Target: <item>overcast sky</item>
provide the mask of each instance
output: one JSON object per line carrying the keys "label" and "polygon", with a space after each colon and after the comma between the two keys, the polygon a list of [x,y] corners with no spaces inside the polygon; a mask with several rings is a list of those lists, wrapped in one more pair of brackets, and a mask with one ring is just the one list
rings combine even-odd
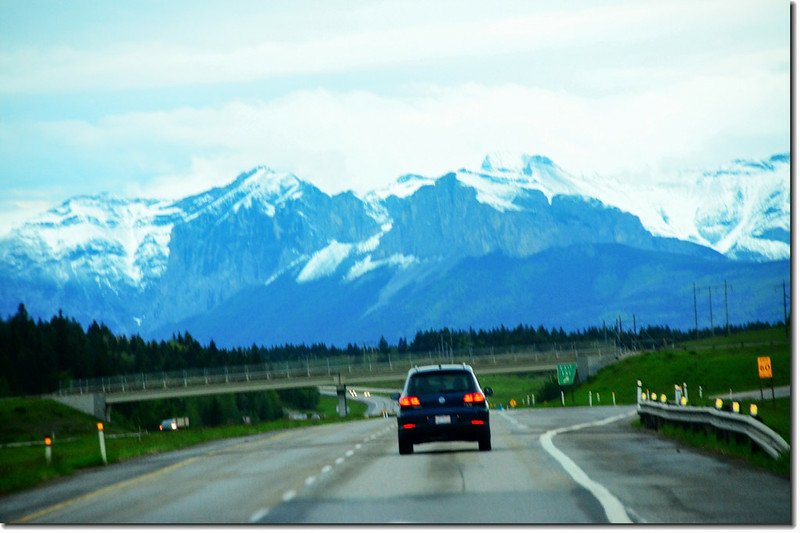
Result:
{"label": "overcast sky", "polygon": [[719,166],[735,158],[762,158],[789,151],[789,3],[785,1],[686,0],[469,2],[329,1],[144,2],[0,0],[0,232],[74,195],[106,191],[117,195],[178,198],[229,182],[240,172],[261,164],[294,173],[330,193],[350,189],[360,192],[381,187],[407,172],[435,176],[463,167],[478,168],[485,154],[496,151],[546,155],[569,172],[652,180],[688,168]]}

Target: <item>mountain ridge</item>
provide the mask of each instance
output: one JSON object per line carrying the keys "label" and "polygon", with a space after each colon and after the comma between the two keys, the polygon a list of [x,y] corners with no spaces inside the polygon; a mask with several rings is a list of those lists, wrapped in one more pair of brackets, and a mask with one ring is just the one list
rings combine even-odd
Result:
{"label": "mountain ridge", "polygon": [[[735,161],[715,171],[695,172],[685,191],[673,183],[658,186],[677,197],[668,201],[658,196],[659,191],[623,190],[613,179],[600,183],[571,174],[543,155],[491,155],[487,156],[478,170],[462,169],[433,178],[408,173],[382,189],[359,195],[347,191],[331,196],[294,175],[260,166],[238,175],[230,184],[178,200],[126,199],[106,194],[73,198],[18,228],[0,243],[0,309],[10,314],[22,300],[31,312],[46,316],[68,306],[81,309],[70,313],[80,320],[102,319],[120,331],[167,336],[166,327],[202,323],[209,331],[215,328],[202,318],[223,309],[241,309],[236,300],[250,301],[255,293],[327,316],[330,323],[343,323],[323,306],[309,304],[320,299],[309,287],[325,288],[325,299],[337,302],[352,323],[396,332],[391,323],[406,323],[409,317],[385,315],[385,309],[401,308],[412,314],[414,302],[447,316],[447,310],[427,300],[424,291],[439,292],[442,288],[427,285],[431,278],[450,288],[488,257],[503,257],[509,266],[536,257],[557,265],[568,250],[587,245],[608,254],[614,246],[662,255],[664,264],[678,265],[677,256],[692,257],[710,269],[757,272],[756,264],[789,264],[789,156],[779,154],[762,161]],[[489,319],[507,316],[488,304],[481,304]],[[541,267],[553,283],[564,283],[555,269]],[[643,201],[630,206],[615,205],[633,194]],[[630,256],[656,269],[657,262],[637,253]],[[532,271],[518,268],[509,276],[530,276]],[[477,301],[506,296],[489,294],[489,286]],[[688,202],[685,195],[699,191],[706,195]],[[297,328],[285,319],[282,328],[288,332]],[[661,231],[653,231],[653,217],[660,219]],[[680,214],[695,209],[687,223]],[[403,303],[403,295],[417,295]]]}

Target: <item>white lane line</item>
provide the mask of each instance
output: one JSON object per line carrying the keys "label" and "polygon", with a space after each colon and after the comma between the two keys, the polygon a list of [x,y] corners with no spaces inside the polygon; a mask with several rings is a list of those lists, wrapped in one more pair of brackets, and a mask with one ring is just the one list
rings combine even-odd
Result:
{"label": "white lane line", "polygon": [[360,444],[356,444],[355,446],[355,450],[358,450],[362,448],[362,445]]}
{"label": "white lane line", "polygon": [[341,465],[345,460],[345,458],[344,457],[340,457],[336,459],[335,462],[336,465]]}
{"label": "white lane line", "polygon": [[305,485],[308,486],[313,485],[316,481],[317,478],[314,476],[309,476],[305,481]]}
{"label": "white lane line", "polygon": [[610,523],[633,523],[622,503],[602,485],[593,480],[573,461],[553,444],[552,438],[561,433],[583,429],[589,427],[605,425],[635,415],[635,410],[625,414],[608,418],[595,422],[580,424],[548,431],[540,436],[540,441],[545,451],[555,458],[573,479],[579,484],[591,492],[603,507],[607,517]]}
{"label": "white lane line", "polygon": [[354,450],[350,449],[352,450],[348,450],[345,454],[346,457],[352,457],[354,453]]}
{"label": "white lane line", "polygon": [[516,429],[525,430],[530,428],[528,426],[521,423],[503,411],[501,411],[500,414],[502,416],[511,423],[515,425],[518,428]]}
{"label": "white lane line", "polygon": [[321,469],[321,473],[324,474],[325,474],[331,471],[332,470],[332,466],[330,465],[326,465]]}
{"label": "white lane line", "polygon": [[253,523],[261,521],[269,512],[271,510],[268,508],[264,508],[257,511],[250,517],[249,522]]}
{"label": "white lane line", "polygon": [[287,503],[289,502],[296,497],[297,493],[293,490],[292,490],[285,492],[282,498],[282,501]]}

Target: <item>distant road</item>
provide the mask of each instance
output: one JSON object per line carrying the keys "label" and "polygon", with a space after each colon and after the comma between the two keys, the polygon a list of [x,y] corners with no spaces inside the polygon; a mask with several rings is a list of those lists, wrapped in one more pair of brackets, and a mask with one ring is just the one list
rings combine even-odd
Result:
{"label": "distant road", "polygon": [[[727,399],[732,398],[737,400],[746,399],[750,399],[761,400],[762,392],[764,400],[768,400],[772,398],[772,387],[766,386],[761,390],[741,391],[737,392],[720,394],[712,396],[712,398],[718,398]],[[775,398],[780,398],[789,397],[791,393],[791,386],[780,386],[774,388]]]}
{"label": "distant road", "polygon": [[[742,524],[791,524],[791,481],[728,460],[700,453],[631,426],[631,407],[580,408],[492,411],[493,451],[479,453],[475,443],[436,443],[418,446],[412,456],[398,455],[395,418],[379,418],[284,431],[202,445],[189,449],[91,470],[26,493],[0,499],[0,519],[7,523],[84,524],[379,523],[413,522],[430,524],[457,523],[575,524],[608,522],[608,509],[618,503],[625,521],[657,523]],[[578,424],[594,424],[563,433],[550,432]]]}

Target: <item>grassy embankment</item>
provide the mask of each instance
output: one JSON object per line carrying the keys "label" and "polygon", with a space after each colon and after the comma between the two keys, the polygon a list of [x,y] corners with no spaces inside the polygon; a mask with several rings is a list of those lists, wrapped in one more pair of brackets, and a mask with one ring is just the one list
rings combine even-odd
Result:
{"label": "grassy embankment", "polygon": [[[576,386],[565,393],[566,405],[587,406],[591,392],[594,405],[611,405],[614,391],[617,404],[634,404],[636,400],[636,380],[641,379],[645,390],[666,395],[670,402],[674,397],[674,386],[686,383],[691,406],[713,406],[712,396],[721,395],[725,397],[730,392],[764,389],[764,400],[745,400],[740,402],[742,413],[748,413],[750,403],[756,403],[761,420],[791,444],[791,407],[788,397],[772,400],[769,380],[759,380],[757,368],[757,356],[771,356],[774,382],[775,387],[791,384],[790,346],[783,327],[758,331],[748,331],[726,337],[719,337],[689,342],[667,349],[628,358],[602,370],[591,379]],[[750,463],[787,476],[791,470],[790,458],[785,456],[776,461],[759,451],[754,451],[750,443],[719,439],[715,434],[664,425],[661,430],[663,434],[697,448],[743,459]],[[561,406],[560,397],[546,402],[537,402],[537,406]]]}
{"label": "grassy embankment", "polygon": [[[50,400],[25,398],[0,400],[0,444],[35,442],[31,445],[0,448],[0,496],[30,488],[49,480],[72,473],[80,469],[102,465],[95,418]],[[349,416],[341,419],[336,412],[336,398],[322,396],[317,410],[321,419],[296,421],[284,419],[248,425],[233,425],[211,428],[192,427],[174,432],[146,432],[114,422],[105,424],[107,456],[109,464],[140,456],[166,452],[191,446],[207,441],[252,435],[279,430],[351,420],[362,420],[367,406],[360,402],[348,401]],[[45,463],[44,435],[54,435],[51,465]]]}

